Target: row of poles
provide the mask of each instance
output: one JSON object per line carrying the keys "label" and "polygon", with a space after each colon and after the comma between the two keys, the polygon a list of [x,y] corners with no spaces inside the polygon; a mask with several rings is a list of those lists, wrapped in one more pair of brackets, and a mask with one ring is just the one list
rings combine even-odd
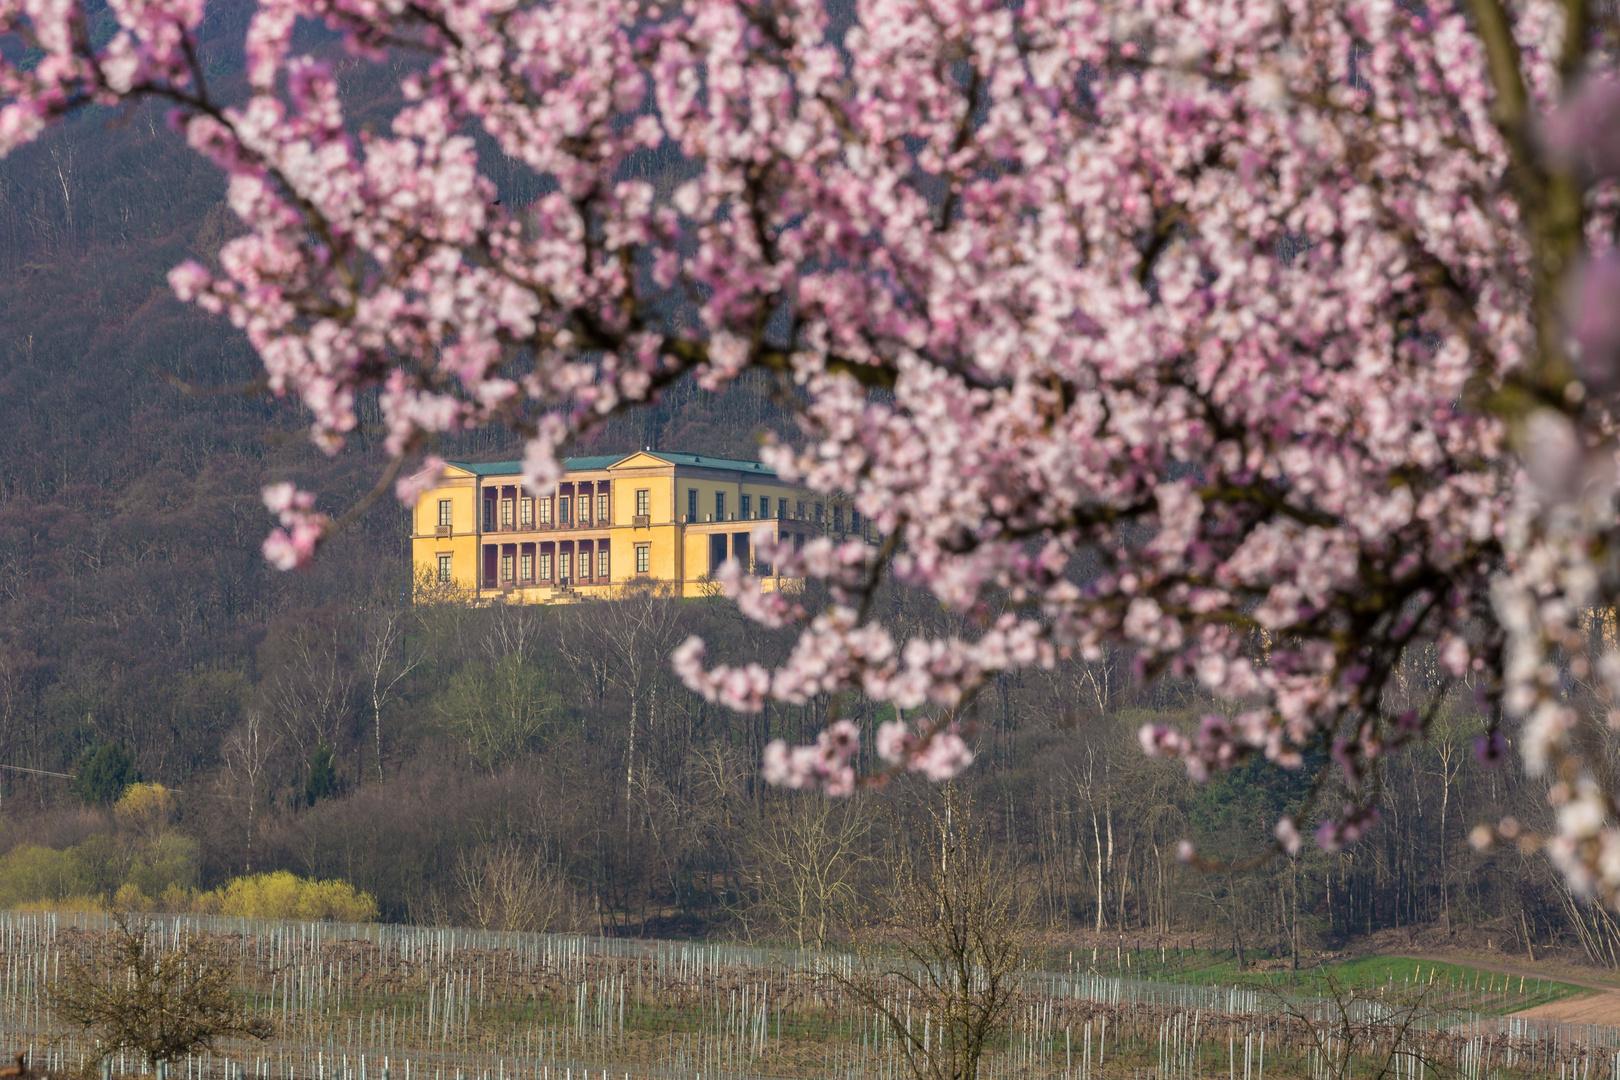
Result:
{"label": "row of poles", "polygon": [[[178,1062],[162,1080],[586,1080],[625,1076],[724,1079],[772,1075],[892,1080],[906,1075],[906,1048],[889,1022],[848,996],[844,983],[858,970],[855,957],[737,946],[392,926],[330,924],[187,916],[154,918],[147,927],[160,949],[196,939],[233,966],[239,990],[279,1027],[276,1038]],[[1381,1030],[1380,1000],[1358,1001],[1337,1019],[1332,1004],[1229,987],[1191,987],[1078,973],[1030,973],[1022,980],[1018,1008],[994,1041],[978,1075],[990,1080],[1006,1077],[1265,1080],[1265,1074],[1328,1079],[1344,1054],[1323,1032],[1338,1019]],[[1554,1024],[1441,1009],[1401,1028],[1406,1044],[1389,1056],[1395,1076],[1422,1079],[1435,1061],[1474,1080],[1502,1077],[1620,1080],[1620,1032],[1610,1028]],[[0,1039],[41,1048],[48,1072],[76,1070],[92,1053],[82,1034],[55,1026],[42,991],[61,976],[65,954],[111,924],[104,915],[0,912]],[[930,1052],[940,1038],[938,1018],[897,992],[885,1005]],[[1359,1051],[1363,1061],[1392,1051],[1395,1023]],[[125,1056],[108,1063],[120,1075],[148,1075],[145,1064]]]}

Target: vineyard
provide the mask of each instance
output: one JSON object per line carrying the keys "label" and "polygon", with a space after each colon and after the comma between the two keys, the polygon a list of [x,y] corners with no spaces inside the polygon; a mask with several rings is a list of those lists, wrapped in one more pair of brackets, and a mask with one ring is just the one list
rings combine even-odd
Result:
{"label": "vineyard", "polygon": [[[850,956],[720,945],[373,925],[274,922],[191,916],[156,918],[147,930],[163,948],[189,938],[231,965],[239,991],[277,1026],[274,1038],[174,1063],[167,1080],[615,1080],[622,1077],[672,1078],[817,1077],[882,1080],[910,1075],[892,1029],[848,991],[859,964]],[[1082,971],[1021,973],[1011,1014],[983,1062],[980,1076],[1151,1080],[1374,1076],[1557,1077],[1561,1080],[1620,1077],[1620,1030],[1502,1015],[1555,997],[1569,988],[1436,965],[1419,965],[1398,977],[1393,968],[1353,983],[1303,977],[1275,986],[1190,985]],[[108,918],[94,914],[0,913],[0,1042],[32,1050],[36,1064],[52,1075],[84,1074],[91,1049],[84,1034],[54,1025],[44,994],[70,956],[108,928]],[[897,984],[889,1004],[927,1044],[939,1020],[906,1000]],[[142,1062],[126,1056],[110,1062],[110,1072],[133,1076],[145,1072]]]}

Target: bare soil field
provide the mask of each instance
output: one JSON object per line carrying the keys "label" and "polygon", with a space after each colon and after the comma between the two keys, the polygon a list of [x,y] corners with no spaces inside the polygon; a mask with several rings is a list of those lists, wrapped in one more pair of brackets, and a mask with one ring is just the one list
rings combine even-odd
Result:
{"label": "bare soil field", "polygon": [[1568,998],[1530,1008],[1514,1015],[1554,1021],[1612,1026],[1620,1026],[1620,992],[1605,989],[1586,996]]}
{"label": "bare soil field", "polygon": [[1595,981],[1591,974],[1570,974],[1574,967],[1568,964],[1538,965],[1533,966],[1527,963],[1503,963],[1453,951],[1448,955],[1404,951],[1399,954],[1414,959],[1438,962],[1465,962],[1499,973],[1530,978],[1547,978],[1588,988],[1594,993],[1559,1000],[1535,1006],[1512,1015],[1570,1023],[1594,1024],[1620,1027],[1620,989],[1604,982]]}

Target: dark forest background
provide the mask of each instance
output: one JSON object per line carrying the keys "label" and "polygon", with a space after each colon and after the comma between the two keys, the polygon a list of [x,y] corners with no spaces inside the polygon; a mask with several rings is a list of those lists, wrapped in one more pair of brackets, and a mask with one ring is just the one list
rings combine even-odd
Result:
{"label": "dark forest background", "polygon": [[[643,600],[546,610],[474,609],[412,596],[404,511],[384,499],[303,573],[270,572],[257,550],[271,523],[258,497],[262,484],[293,478],[339,512],[372,485],[382,462],[370,431],[330,460],[309,445],[295,404],[239,392],[186,394],[171,380],[224,389],[251,381],[257,365],[240,333],[173,300],[163,274],[186,256],[210,260],[233,231],[220,176],[168,131],[159,107],[89,110],[0,164],[0,765],[0,856],[34,847],[115,853],[76,877],[39,883],[36,893],[110,895],[137,877],[148,897],[271,869],[345,879],[376,896],[385,919],[825,942],[846,933],[874,876],[891,808],[913,784],[834,803],[764,788],[756,767],[767,739],[812,737],[828,703],[741,717],[698,701],[673,679],[663,656],[690,632],[704,635],[717,655],[777,660],[788,643],[743,624],[725,603]],[[1337,856],[1311,849],[1244,875],[1195,874],[1175,859],[1182,836],[1216,856],[1252,855],[1308,782],[1252,767],[1199,789],[1176,767],[1144,759],[1133,734],[1146,717],[1190,718],[1214,706],[1174,682],[1125,693],[1128,666],[1111,660],[1005,677],[979,703],[978,764],[965,781],[998,843],[1016,857],[1040,924],[1073,938],[1199,938],[1288,957],[1393,930],[1548,949],[1613,966],[1615,924],[1576,904],[1541,859],[1471,851],[1467,829],[1508,809],[1533,825],[1542,801],[1512,770],[1483,771],[1469,752],[1475,727],[1466,697],[1440,719],[1426,745],[1387,766],[1385,817],[1368,840]],[[749,458],[759,431],[782,425],[770,383],[748,381],[718,396],[679,386],[656,407],[614,422],[579,449],[605,453],[643,445]],[[96,754],[175,790],[179,815],[164,859],[145,853],[96,790],[47,773],[85,773]],[[227,98],[238,75],[245,6],[213,4],[203,52]],[[360,119],[385,114],[392,71],[338,60]],[[883,615],[899,632],[959,629],[924,597],[886,596]],[[488,459],[518,453],[507,435],[485,431],[443,447],[446,456]],[[1400,694],[1419,700],[1434,674],[1421,656],[1404,673]],[[495,168],[505,198],[521,201],[533,188]]]}

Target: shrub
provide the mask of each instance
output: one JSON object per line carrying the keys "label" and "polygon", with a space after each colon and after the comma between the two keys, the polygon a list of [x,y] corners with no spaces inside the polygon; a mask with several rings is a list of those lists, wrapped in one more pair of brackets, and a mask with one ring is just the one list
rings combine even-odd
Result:
{"label": "shrub", "polygon": [[133,885],[148,897],[164,896],[169,890],[177,888],[189,892],[197,886],[198,846],[193,839],[174,833],[158,837],[137,851],[129,864],[126,876],[126,884]]}
{"label": "shrub", "polygon": [[59,901],[70,896],[81,895],[93,891],[93,883],[88,880],[82,862],[74,857],[72,850],[60,851],[36,845],[21,845],[0,858],[0,906],[15,907],[41,901]]}
{"label": "shrub", "polygon": [[120,823],[132,828],[144,836],[151,836],[162,832],[169,824],[175,808],[173,792],[159,783],[133,783],[126,788],[114,806],[114,813]]}
{"label": "shrub", "polygon": [[375,920],[378,916],[376,901],[370,894],[358,891],[349,883],[337,880],[318,881],[299,877],[286,870],[235,878],[220,889],[201,894],[196,899],[196,910],[226,915],[265,918],[363,922]]}

